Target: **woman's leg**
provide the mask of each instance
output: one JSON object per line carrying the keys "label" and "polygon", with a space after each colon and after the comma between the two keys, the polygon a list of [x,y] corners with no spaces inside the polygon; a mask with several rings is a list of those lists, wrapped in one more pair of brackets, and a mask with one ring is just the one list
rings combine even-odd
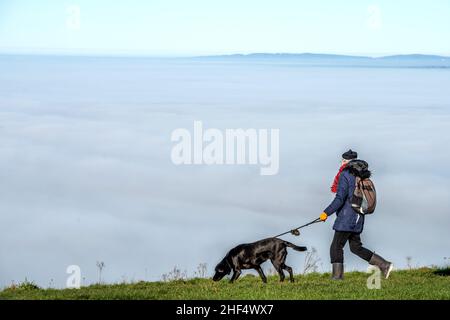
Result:
{"label": "woman's leg", "polygon": [[390,274],[393,269],[393,264],[380,256],[369,250],[363,247],[362,242],[361,244],[360,234],[352,234],[349,238],[349,242],[351,251],[363,259],[369,262],[369,264],[378,266],[386,279],[388,278]]}
{"label": "woman's leg", "polygon": [[330,248],[330,253],[331,263],[342,263],[344,262],[344,258],[343,249],[350,235],[350,233],[346,232],[335,231],[334,237]]}
{"label": "woman's leg", "polygon": [[363,259],[369,262],[372,258],[373,252],[364,247],[361,241],[360,234],[352,233],[349,237],[349,243],[351,252]]}

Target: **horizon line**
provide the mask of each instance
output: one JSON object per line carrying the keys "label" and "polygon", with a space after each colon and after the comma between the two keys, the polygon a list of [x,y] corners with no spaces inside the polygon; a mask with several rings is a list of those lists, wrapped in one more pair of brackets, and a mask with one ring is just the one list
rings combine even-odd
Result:
{"label": "horizon line", "polygon": [[356,58],[379,59],[400,56],[433,56],[443,58],[450,59],[450,55],[425,53],[399,53],[376,55],[352,54],[326,53],[320,52],[258,52],[242,53],[238,52],[234,53],[212,54],[191,54],[187,55],[165,54],[157,55],[159,54],[137,53],[96,53],[92,52],[88,53],[76,52],[28,52],[0,51],[0,56],[49,56],[72,57],[89,57],[98,58],[102,57],[109,58],[144,58],[165,59],[198,58],[221,57],[249,57],[255,55],[271,55],[275,56],[280,55],[292,56],[297,55],[307,55],[330,56]]}

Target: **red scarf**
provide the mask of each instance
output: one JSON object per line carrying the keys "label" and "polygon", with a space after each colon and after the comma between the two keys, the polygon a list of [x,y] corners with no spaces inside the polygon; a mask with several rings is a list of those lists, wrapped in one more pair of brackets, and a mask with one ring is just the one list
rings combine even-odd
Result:
{"label": "red scarf", "polygon": [[331,192],[333,193],[337,193],[337,189],[340,175],[346,166],[346,164],[343,164],[340,168],[334,179],[333,183],[331,187]]}

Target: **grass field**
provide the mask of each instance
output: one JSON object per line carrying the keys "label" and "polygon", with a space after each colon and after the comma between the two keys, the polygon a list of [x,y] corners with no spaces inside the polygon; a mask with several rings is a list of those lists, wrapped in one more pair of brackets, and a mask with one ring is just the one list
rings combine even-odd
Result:
{"label": "grass field", "polygon": [[0,294],[0,299],[184,299],[292,299],[450,299],[450,268],[442,269],[421,268],[412,270],[405,270],[393,272],[388,280],[382,280],[380,289],[368,289],[366,285],[368,274],[360,272],[346,273],[344,281],[330,281],[330,274],[309,274],[305,276],[297,275],[295,283],[284,282],[280,283],[277,276],[268,277],[268,284],[263,284],[259,278],[254,276],[246,276],[239,279],[235,284],[230,284],[225,280],[216,283],[209,279],[180,280],[167,282],[140,282],[129,284],[93,285],[76,289],[40,289],[30,283],[4,289]]}

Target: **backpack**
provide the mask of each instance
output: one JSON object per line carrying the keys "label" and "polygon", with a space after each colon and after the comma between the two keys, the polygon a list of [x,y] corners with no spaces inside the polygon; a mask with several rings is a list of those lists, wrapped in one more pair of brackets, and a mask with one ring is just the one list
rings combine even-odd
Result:
{"label": "backpack", "polygon": [[373,182],[368,178],[362,179],[356,175],[355,184],[355,188],[351,202],[351,205],[354,211],[361,215],[371,214],[375,211],[376,203],[376,190]]}

